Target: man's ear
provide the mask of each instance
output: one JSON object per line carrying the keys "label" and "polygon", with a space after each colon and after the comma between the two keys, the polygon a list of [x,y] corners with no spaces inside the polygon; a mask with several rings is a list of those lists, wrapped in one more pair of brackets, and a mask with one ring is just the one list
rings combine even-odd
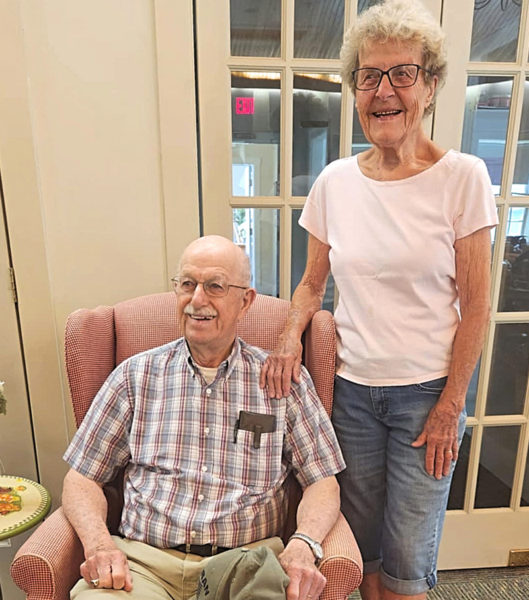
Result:
{"label": "man's ear", "polygon": [[251,287],[244,291],[243,304],[239,314],[238,320],[240,320],[246,313],[255,300],[257,293],[255,289]]}

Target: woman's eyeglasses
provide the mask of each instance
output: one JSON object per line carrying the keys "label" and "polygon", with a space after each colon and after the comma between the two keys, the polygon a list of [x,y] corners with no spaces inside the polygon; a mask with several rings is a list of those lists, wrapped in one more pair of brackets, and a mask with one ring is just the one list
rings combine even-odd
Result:
{"label": "woman's eyeglasses", "polygon": [[377,68],[360,68],[353,71],[352,76],[355,89],[362,91],[370,91],[378,88],[384,75],[387,75],[389,81],[392,86],[396,88],[404,88],[413,86],[417,81],[419,69],[431,74],[431,72],[416,64],[404,64],[397,65],[385,71]]}

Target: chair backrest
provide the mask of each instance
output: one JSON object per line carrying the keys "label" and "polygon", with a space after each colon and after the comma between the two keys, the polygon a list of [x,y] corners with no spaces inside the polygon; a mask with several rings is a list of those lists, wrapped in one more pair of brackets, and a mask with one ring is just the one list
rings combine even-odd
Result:
{"label": "chair backrest", "polygon": [[[82,421],[95,395],[109,374],[120,362],[137,353],[169,342],[182,336],[176,314],[176,298],[173,292],[145,296],[121,302],[113,306],[101,306],[94,309],[80,309],[72,313],[67,320],[65,336],[66,366],[73,407],[77,425]],[[319,395],[326,409],[330,414],[333,391],[336,341],[333,317],[328,311],[317,311],[305,333],[304,348],[304,361],[313,379]],[[285,325],[290,302],[258,293],[256,300],[238,326],[238,335],[247,342],[267,350],[273,350]]]}

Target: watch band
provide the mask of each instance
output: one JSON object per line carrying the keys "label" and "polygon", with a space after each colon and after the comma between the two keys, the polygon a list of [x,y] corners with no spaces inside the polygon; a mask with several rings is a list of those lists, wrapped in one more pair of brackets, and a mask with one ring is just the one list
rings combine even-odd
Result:
{"label": "watch band", "polygon": [[293,539],[299,539],[305,542],[310,548],[315,558],[315,563],[317,567],[323,558],[323,552],[321,544],[307,535],[299,532],[296,532],[290,536],[289,541]]}

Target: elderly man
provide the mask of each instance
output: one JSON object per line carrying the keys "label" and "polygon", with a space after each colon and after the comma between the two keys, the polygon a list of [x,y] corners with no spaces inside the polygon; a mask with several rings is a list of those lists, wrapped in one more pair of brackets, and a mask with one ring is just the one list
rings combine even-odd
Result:
{"label": "elderly man", "polygon": [[[132,357],[117,367],[100,390],[64,457],[71,467],[64,481],[63,509],[82,542],[86,560],[81,566],[81,578],[70,595],[77,600],[93,598],[166,599],[188,600],[195,597],[198,577],[207,558],[230,548],[264,543],[273,549],[290,580],[285,596],[290,600],[317,598],[326,583],[315,564],[321,559],[321,542],[334,523],[339,513],[339,491],[334,475],[345,467],[334,434],[306,371],[285,400],[272,400],[259,385],[260,370],[267,354],[248,345],[236,336],[236,325],[253,303],[256,293],[250,286],[249,262],[243,251],[226,238],[208,235],[193,242],[184,250],[175,282],[177,313],[185,337]],[[284,514],[285,478],[293,470],[304,491],[297,513],[297,531],[284,548],[278,536]],[[124,467],[124,503],[119,536],[111,536],[106,525],[107,504],[101,487]]]}

